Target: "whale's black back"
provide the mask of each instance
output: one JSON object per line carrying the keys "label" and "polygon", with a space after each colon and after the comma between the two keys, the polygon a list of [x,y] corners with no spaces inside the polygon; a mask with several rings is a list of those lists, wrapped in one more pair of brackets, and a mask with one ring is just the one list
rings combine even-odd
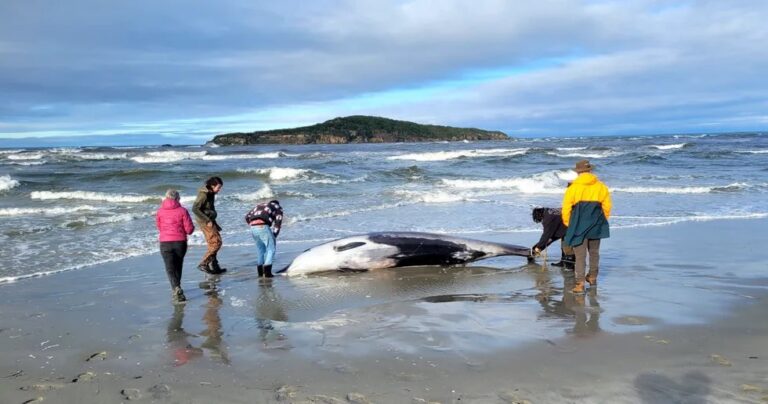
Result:
{"label": "whale's black back", "polygon": [[391,245],[398,248],[398,253],[390,257],[397,261],[396,267],[434,265],[455,265],[481,258],[486,254],[481,251],[471,250],[466,245],[442,239],[421,237],[414,233],[406,237],[402,235],[387,233],[371,233],[368,237],[373,243]]}

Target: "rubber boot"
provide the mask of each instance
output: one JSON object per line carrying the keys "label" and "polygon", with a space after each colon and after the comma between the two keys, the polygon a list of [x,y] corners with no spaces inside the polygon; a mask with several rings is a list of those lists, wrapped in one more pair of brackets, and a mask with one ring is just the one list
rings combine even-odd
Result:
{"label": "rubber boot", "polygon": [[576,281],[575,285],[574,286],[571,290],[572,293],[577,294],[582,294],[585,292],[584,285],[584,281]]}
{"label": "rubber boot", "polygon": [[587,283],[589,283],[591,287],[593,287],[597,286],[597,281],[598,271],[592,271],[592,270],[587,274],[585,279]]}
{"label": "rubber boot", "polygon": [[215,259],[211,261],[210,266],[213,274],[221,274],[227,271],[226,268],[221,268],[219,264],[217,259]]}
{"label": "rubber boot", "polygon": [[172,302],[175,304],[185,303],[186,299],[182,289],[179,287],[175,287],[172,292]]}
{"label": "rubber boot", "polygon": [[209,274],[215,274],[211,268],[210,269],[210,264],[206,264],[200,263],[197,268],[202,272]]}
{"label": "rubber boot", "polygon": [[560,267],[565,267],[565,262],[567,255],[566,255],[563,253],[561,253],[561,260],[558,262],[550,264],[553,266]]}
{"label": "rubber boot", "polygon": [[264,276],[264,266],[262,265],[257,265],[257,270],[259,278]]}
{"label": "rubber boot", "polygon": [[264,276],[267,278],[271,278],[273,277],[272,270],[272,265],[264,265]]}
{"label": "rubber boot", "polygon": [[571,254],[573,255],[565,255],[563,260],[564,266],[563,264],[563,269],[567,270],[572,271],[575,269],[575,261],[576,257],[575,254]]}

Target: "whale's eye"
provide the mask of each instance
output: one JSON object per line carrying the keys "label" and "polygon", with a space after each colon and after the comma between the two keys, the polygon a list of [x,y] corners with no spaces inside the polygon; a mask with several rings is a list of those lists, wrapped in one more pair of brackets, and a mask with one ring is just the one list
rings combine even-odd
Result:
{"label": "whale's eye", "polygon": [[366,244],[365,242],[353,242],[351,243],[350,243],[338,246],[334,246],[333,249],[338,252],[349,250]]}

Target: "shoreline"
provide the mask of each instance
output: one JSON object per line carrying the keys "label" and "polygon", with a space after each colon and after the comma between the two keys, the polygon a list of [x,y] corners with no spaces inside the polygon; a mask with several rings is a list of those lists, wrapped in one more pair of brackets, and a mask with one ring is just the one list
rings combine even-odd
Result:
{"label": "shoreline", "polygon": [[[248,247],[222,249],[222,263],[230,263],[230,273],[217,280],[206,280],[193,266],[203,249],[192,249],[187,257],[183,282],[190,301],[180,309],[173,307],[159,256],[142,256],[87,269],[0,285],[0,311],[4,320],[0,330],[0,402],[20,402],[42,396],[48,402],[125,402],[127,394],[140,393],[141,399],[177,402],[331,402],[511,402],[673,402],[677,401],[758,402],[768,401],[768,380],[763,379],[768,357],[763,353],[768,327],[763,320],[768,291],[762,242],[767,219],[679,224],[651,229],[626,229],[615,233],[602,247],[600,288],[580,298],[565,291],[569,276],[552,267],[532,266],[511,257],[487,260],[462,269],[417,268],[258,281],[251,267],[253,255]],[[523,233],[494,235],[495,240],[525,245],[533,237]],[[300,244],[283,247],[282,260],[302,250]]]}

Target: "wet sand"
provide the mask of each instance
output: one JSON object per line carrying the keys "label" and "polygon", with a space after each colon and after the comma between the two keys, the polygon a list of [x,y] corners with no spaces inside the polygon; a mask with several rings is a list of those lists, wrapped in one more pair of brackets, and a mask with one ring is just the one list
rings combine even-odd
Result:
{"label": "wet sand", "polygon": [[[540,263],[529,265],[517,257],[491,259],[466,268],[410,268],[354,274],[333,274],[262,281],[255,277],[252,252],[246,248],[225,248],[220,259],[231,270],[222,277],[207,278],[193,267],[203,250],[191,248],[182,284],[190,301],[184,306],[171,306],[169,291],[159,254],[0,286],[0,403],[22,403],[39,398],[47,402],[81,403],[144,402],[300,402],[455,403],[582,402],[629,403],[686,402],[768,402],[768,324],[765,313],[768,294],[768,257],[765,253],[767,219],[692,223],[613,231],[613,237],[604,243],[599,287],[580,297],[565,291],[573,281],[571,273]],[[537,234],[495,235],[496,240],[525,245],[533,244]],[[307,246],[279,245],[278,267]]]}

